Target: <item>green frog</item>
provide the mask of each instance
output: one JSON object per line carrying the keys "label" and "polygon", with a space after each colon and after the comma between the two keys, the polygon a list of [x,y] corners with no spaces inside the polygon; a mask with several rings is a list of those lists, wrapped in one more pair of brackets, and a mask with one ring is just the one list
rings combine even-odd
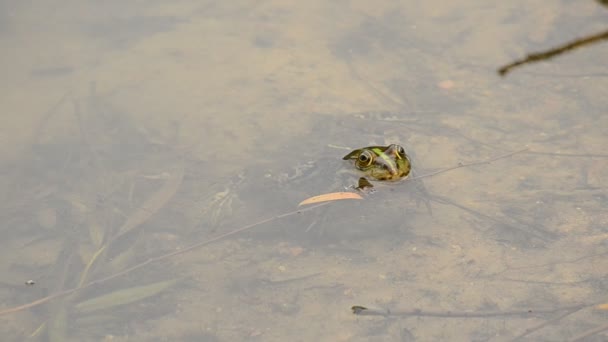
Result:
{"label": "green frog", "polygon": [[[370,146],[354,150],[343,157],[343,160],[354,160],[355,167],[366,175],[374,180],[385,181],[394,181],[402,179],[408,176],[411,170],[411,162],[402,146],[396,144],[392,144],[387,146]],[[359,188],[371,187],[372,185],[363,176],[359,180]]]}
{"label": "green frog", "polygon": [[[308,195],[356,189],[361,190],[374,187],[366,180],[394,182],[408,177],[413,171],[411,167],[411,159],[400,145],[393,144],[386,146],[370,146],[354,150],[341,159],[351,161],[349,165],[330,156],[333,152],[325,154],[329,156],[319,158],[317,153],[305,152],[309,154],[299,153],[292,154],[302,157],[293,168],[282,170],[265,169],[264,179],[276,181],[278,186],[283,188],[283,195],[287,191],[304,192]],[[275,185],[260,185],[267,188]],[[318,159],[309,159],[314,157]]]}
{"label": "green frog", "polygon": [[[395,144],[391,144],[387,146],[370,146],[354,150],[343,157],[343,160],[354,160],[355,167],[373,180],[384,181],[396,181],[406,178],[413,173],[411,160],[402,146]],[[433,213],[429,201],[430,196],[421,180],[417,178],[416,182],[412,182],[414,192],[417,203],[422,203],[426,206],[429,213]],[[358,183],[357,190],[362,191],[373,191],[373,185],[364,177],[360,177]]]}

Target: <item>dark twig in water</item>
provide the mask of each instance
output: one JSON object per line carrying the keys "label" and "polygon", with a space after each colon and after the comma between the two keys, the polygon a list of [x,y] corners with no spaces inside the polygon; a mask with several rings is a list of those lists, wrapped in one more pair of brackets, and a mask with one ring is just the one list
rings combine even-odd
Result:
{"label": "dark twig in water", "polygon": [[512,69],[521,65],[540,61],[547,60],[558,55],[575,49],[587,45],[595,43],[608,38],[608,31],[604,31],[599,33],[575,40],[565,44],[549,50],[541,52],[529,54],[523,59],[517,60],[498,69],[499,76],[504,76],[512,70]]}
{"label": "dark twig in water", "polygon": [[574,307],[567,311],[565,313],[554,318],[546,321],[532,328],[527,329],[521,334],[517,336],[513,339],[513,341],[517,341],[539,330],[540,330],[546,326],[553,324],[570,315],[583,309],[586,306],[582,306],[578,307]]}
{"label": "dark twig in water", "polygon": [[522,317],[533,317],[556,313],[566,310],[570,311],[577,310],[590,306],[590,304],[579,304],[571,306],[561,307],[550,309],[538,309],[518,310],[506,311],[472,312],[444,311],[422,310],[418,309],[393,311],[389,310],[371,309],[358,305],[351,307],[353,314],[371,316],[396,317],[427,317],[450,318],[480,318],[503,317],[513,316]]}

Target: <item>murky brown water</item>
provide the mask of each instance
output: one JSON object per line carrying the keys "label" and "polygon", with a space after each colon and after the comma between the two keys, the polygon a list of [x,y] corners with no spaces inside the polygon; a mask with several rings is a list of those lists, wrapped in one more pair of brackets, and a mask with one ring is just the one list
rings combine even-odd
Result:
{"label": "murky brown water", "polygon": [[[521,66],[502,79],[495,71],[510,61],[607,29],[608,9],[591,0],[574,2],[393,2],[258,1],[102,2],[57,1],[46,5],[0,1],[0,38],[4,46],[0,92],[4,120],[0,130],[1,207],[0,254],[0,336],[19,342],[29,336],[41,341],[240,341],[434,341],[559,341],[577,338],[608,324],[606,312],[594,306],[607,302],[607,140],[608,43],[587,46],[545,62]],[[529,148],[524,152],[487,164],[466,167],[423,179],[423,185],[412,182],[377,184],[378,191],[363,201],[343,201],[280,218],[274,217],[294,211],[301,200],[321,193],[343,190],[341,158],[349,148],[400,142],[412,156],[417,175]],[[392,316],[356,316],[349,310],[354,304],[392,312]],[[271,220],[207,244],[206,240],[267,219]],[[588,340],[604,340],[606,332],[595,332]]]}

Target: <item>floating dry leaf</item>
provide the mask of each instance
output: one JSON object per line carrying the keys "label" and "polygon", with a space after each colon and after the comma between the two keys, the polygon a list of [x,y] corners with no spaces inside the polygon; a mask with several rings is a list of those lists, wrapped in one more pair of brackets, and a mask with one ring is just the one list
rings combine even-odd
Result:
{"label": "floating dry leaf", "polygon": [[148,285],[119,290],[84,301],[76,305],[76,308],[82,313],[87,313],[99,310],[106,309],[135,302],[155,295],[166,289],[178,281],[173,279]]}
{"label": "floating dry leaf", "polygon": [[440,82],[439,81],[438,86],[439,88],[447,90],[450,89],[452,89],[455,85],[454,81],[450,80],[444,80]]}
{"label": "floating dry leaf", "polygon": [[363,199],[362,195],[352,192],[335,192],[333,193],[329,193],[311,197],[299,203],[300,207],[302,205],[318,203],[322,202],[331,201],[351,199]]}
{"label": "floating dry leaf", "polygon": [[598,305],[597,304],[596,309],[601,310],[608,310],[608,303],[605,303],[603,304]]}

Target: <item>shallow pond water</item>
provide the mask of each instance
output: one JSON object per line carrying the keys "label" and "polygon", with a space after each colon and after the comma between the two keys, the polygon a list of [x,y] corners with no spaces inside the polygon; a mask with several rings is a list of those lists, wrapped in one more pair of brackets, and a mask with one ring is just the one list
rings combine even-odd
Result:
{"label": "shallow pond water", "polygon": [[[502,78],[496,70],[513,61],[607,29],[608,8],[596,1],[515,1],[490,4],[482,1],[427,2],[403,1],[278,2],[270,1],[86,2],[57,1],[53,4],[0,3],[0,38],[5,45],[0,95],[4,116],[0,137],[1,202],[0,257],[0,334],[8,340],[115,341],[312,341],[434,341],[557,341],[580,338],[605,339],[606,311],[597,306],[607,303],[608,241],[606,136],[608,99],[608,44],[600,42],[573,50],[547,61],[519,66]],[[337,201],[318,207],[297,207],[300,201],[318,194],[344,190],[350,183],[340,172],[353,166],[340,159],[352,148],[400,143],[411,157],[416,175],[427,175],[445,168],[483,161],[518,150],[511,156],[409,181],[376,184],[377,191],[359,201]],[[381,315],[353,315],[351,306],[363,306]]]}

